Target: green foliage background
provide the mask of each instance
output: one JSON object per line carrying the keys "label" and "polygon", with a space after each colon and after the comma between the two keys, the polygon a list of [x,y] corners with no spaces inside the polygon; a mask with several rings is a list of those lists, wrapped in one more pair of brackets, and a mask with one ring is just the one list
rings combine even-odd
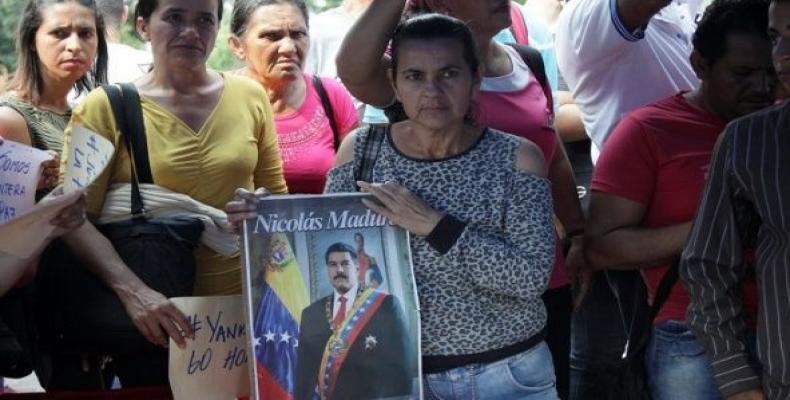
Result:
{"label": "green foliage background", "polygon": [[[0,63],[11,71],[15,69],[16,60],[15,47],[15,35],[19,19],[27,0],[0,0]],[[214,50],[209,59],[208,63],[211,68],[223,70],[238,67],[238,63],[228,47],[227,40],[229,33],[229,23],[233,0],[224,0],[225,6],[221,28]],[[143,41],[136,35],[133,24],[129,21],[122,29],[122,42],[140,48],[144,46]],[[318,12],[338,5],[342,0],[307,0],[308,5],[313,11]]]}
{"label": "green foliage background", "polygon": [[[17,24],[27,0],[0,0],[0,64],[7,67],[9,71],[14,71],[16,62],[15,47],[15,35]],[[215,48],[208,61],[209,67],[220,70],[237,68],[240,64],[228,47],[227,40],[229,33],[229,23],[233,0],[224,0],[225,9],[220,32],[216,42]],[[144,46],[143,41],[136,35],[133,24],[129,21],[122,29],[122,42],[139,48]],[[339,5],[342,0],[307,0],[308,5],[315,13]],[[516,0],[521,4],[525,0]],[[133,10],[133,3],[129,10]],[[478,0],[465,0],[469,2]]]}

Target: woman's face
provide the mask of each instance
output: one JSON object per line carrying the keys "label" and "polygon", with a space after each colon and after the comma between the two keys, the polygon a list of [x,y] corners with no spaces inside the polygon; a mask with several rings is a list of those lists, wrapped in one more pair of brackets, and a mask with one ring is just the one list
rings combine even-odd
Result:
{"label": "woman's face", "polygon": [[502,30],[507,28],[511,25],[510,10],[511,5],[510,0],[443,0],[444,6],[448,15],[459,19],[465,22],[475,34],[484,33],[493,35]]}
{"label": "woman's face", "polygon": [[232,39],[231,44],[236,54],[240,59],[245,60],[250,73],[260,81],[267,82],[293,81],[301,78],[303,67],[309,44],[308,30],[306,22],[301,12],[296,6],[289,4],[273,4],[259,7],[250,17],[245,34],[241,39]]}
{"label": "woman's face", "polygon": [[185,68],[205,68],[205,63],[213,49],[219,25],[217,18],[217,0],[158,0],[157,6],[147,21],[140,17],[136,22],[138,30],[146,40],[150,41],[154,58],[154,65],[173,65]]}
{"label": "woman's face", "polygon": [[75,82],[89,71],[97,52],[98,42],[94,12],[89,8],[74,2],[67,2],[53,4],[41,10],[42,22],[35,35],[35,49],[42,76],[58,80],[69,80]]}
{"label": "woman's face", "polygon": [[398,52],[398,63],[393,85],[396,94],[410,120],[432,129],[442,129],[454,124],[462,123],[479,86],[477,71],[471,71],[463,56],[462,44],[456,40],[448,39],[416,40],[412,39],[403,41]]}

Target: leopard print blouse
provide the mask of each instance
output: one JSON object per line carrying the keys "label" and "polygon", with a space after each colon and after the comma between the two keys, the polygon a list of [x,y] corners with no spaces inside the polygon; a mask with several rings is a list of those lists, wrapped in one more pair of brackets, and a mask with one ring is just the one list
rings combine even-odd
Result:
{"label": "leopard print blouse", "polygon": [[[388,130],[373,166],[372,181],[379,182],[393,180],[408,188],[437,211],[449,214],[466,223],[463,233],[446,254],[440,254],[422,237],[411,235],[411,250],[421,310],[422,352],[424,356],[444,356],[467,355],[496,350],[525,340],[537,334],[545,327],[546,313],[541,297],[547,287],[554,259],[554,236],[550,187],[546,179],[516,169],[517,150],[523,139],[488,128],[476,144],[465,152],[452,157],[436,160],[420,160],[411,158],[397,151]],[[363,127],[356,132],[355,161],[333,168],[329,174],[325,192],[352,192],[356,190],[355,176],[369,131]]]}

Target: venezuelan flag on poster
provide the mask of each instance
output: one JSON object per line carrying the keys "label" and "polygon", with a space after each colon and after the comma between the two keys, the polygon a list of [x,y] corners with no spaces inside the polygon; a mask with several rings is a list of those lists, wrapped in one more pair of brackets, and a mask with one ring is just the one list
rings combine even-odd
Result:
{"label": "venezuelan flag on poster", "polygon": [[300,269],[287,237],[282,234],[274,234],[272,238],[270,263],[265,267],[265,281],[262,287],[262,295],[254,323],[256,368],[258,381],[257,386],[260,399],[271,400],[292,400],[295,387],[296,359],[301,311],[310,304]]}

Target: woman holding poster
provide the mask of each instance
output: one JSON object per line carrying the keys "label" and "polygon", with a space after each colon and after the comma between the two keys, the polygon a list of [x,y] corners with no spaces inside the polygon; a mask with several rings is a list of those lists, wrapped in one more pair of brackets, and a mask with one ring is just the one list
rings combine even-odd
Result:
{"label": "woman holding poster", "polygon": [[[393,88],[409,119],[395,124],[359,129],[342,142],[335,167],[328,177],[326,192],[354,192],[359,188],[374,195],[375,200],[363,200],[366,206],[410,232],[410,245],[420,304],[424,398],[462,399],[482,398],[542,400],[557,398],[551,355],[544,341],[546,312],[541,296],[547,287],[554,259],[554,235],[551,194],[540,149],[532,142],[485,127],[476,126],[467,117],[480,84],[481,69],[471,30],[456,18],[429,13],[400,23],[391,42],[392,64],[388,74]],[[234,221],[255,216],[250,194],[242,193],[226,207]],[[509,15],[492,15],[506,27]]]}

